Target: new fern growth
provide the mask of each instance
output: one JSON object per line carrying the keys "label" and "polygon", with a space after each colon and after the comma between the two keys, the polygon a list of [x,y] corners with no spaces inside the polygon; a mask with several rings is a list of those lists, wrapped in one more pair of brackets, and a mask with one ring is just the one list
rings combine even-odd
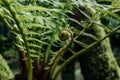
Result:
{"label": "new fern growth", "polygon": [[67,41],[68,39],[68,43],[63,47],[58,50],[52,58],[49,64],[51,70],[50,75],[52,79],[53,73],[55,70],[55,68],[60,60],[60,59],[64,53],[66,50],[67,52],[68,47],[71,46],[72,43],[74,38],[73,32],[68,28],[64,28],[66,29],[61,30],[59,34],[59,36],[60,40],[65,41],[66,40]]}

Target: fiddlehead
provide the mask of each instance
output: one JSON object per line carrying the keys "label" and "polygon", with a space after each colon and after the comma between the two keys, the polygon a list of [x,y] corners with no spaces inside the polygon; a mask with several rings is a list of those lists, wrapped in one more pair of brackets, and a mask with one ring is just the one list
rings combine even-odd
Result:
{"label": "fiddlehead", "polygon": [[59,61],[61,57],[71,44],[72,44],[73,40],[73,32],[68,28],[64,28],[66,29],[61,30],[59,34],[60,41],[61,39],[63,41],[68,40],[68,43],[63,47],[58,50],[52,58],[49,65],[51,70],[50,74],[51,78],[53,75],[53,71],[54,73],[55,68]]}
{"label": "fiddlehead", "polygon": [[73,37],[73,33],[70,29],[66,28],[64,29],[61,31],[60,31],[59,35],[59,39],[63,41],[68,40],[71,38],[72,41]]}

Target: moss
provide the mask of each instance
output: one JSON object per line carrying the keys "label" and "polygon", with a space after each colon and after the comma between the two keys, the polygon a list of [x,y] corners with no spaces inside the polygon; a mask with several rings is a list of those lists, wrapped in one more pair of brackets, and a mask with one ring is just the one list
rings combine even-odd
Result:
{"label": "moss", "polygon": [[[80,55],[79,59],[80,58],[81,65],[83,76],[84,74],[85,80],[120,80],[120,71],[118,65],[112,52],[109,40],[109,38],[106,39],[92,49],[88,51],[88,52],[81,55]],[[96,33],[96,37],[100,39],[101,38],[105,36],[107,34],[105,33],[103,28],[95,25],[93,25],[91,29],[92,29],[93,32],[91,33],[95,32]]]}
{"label": "moss", "polygon": [[12,77],[14,77],[12,72],[9,67],[7,63],[2,57],[0,54],[0,80],[9,80],[14,78]]}

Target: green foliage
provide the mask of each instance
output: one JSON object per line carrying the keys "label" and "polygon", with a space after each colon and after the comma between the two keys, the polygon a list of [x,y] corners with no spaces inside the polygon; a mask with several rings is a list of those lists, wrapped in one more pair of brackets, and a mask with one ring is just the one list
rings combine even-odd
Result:
{"label": "green foliage", "polygon": [[[21,2],[19,3],[15,1],[11,1],[11,2],[4,0],[2,0],[3,6],[1,4],[1,13],[0,15],[2,20],[6,25],[12,34],[13,38],[13,42],[16,47],[21,49],[22,51],[26,53],[27,56],[25,57],[27,58],[23,59],[28,61],[29,70],[28,68],[28,80],[31,80],[32,78],[32,71],[33,67],[32,62],[36,60],[41,63],[41,62],[45,64],[46,65],[49,65],[49,55],[54,52],[55,54],[55,52],[51,50],[51,46],[53,46],[53,43],[58,40],[60,41],[58,37],[58,35],[61,29],[66,28],[64,27],[68,26],[66,21],[64,17],[65,17],[64,13],[67,11],[65,10],[54,8],[53,10],[50,6],[50,8],[46,8],[41,6],[35,2],[31,4],[30,2],[28,5],[24,4]],[[57,52],[60,54],[60,51]],[[47,66],[45,66],[46,69]],[[55,59],[57,58],[56,56]],[[59,18],[60,16],[60,20]],[[45,45],[45,49],[44,47]]]}
{"label": "green foliage", "polygon": [[0,54],[0,80],[10,80],[14,78],[14,76],[7,63]]}
{"label": "green foliage", "polygon": [[[66,65],[72,60],[79,55],[90,49],[94,46],[102,41],[113,33],[119,29],[119,26],[112,29],[110,29],[101,23],[100,20],[103,17],[108,15],[114,17],[119,23],[120,19],[120,16],[115,13],[114,12],[110,5],[101,5],[96,2],[97,1],[91,0],[80,0],[78,1],[74,0],[66,1],[66,3],[65,4],[62,0],[58,1],[46,0],[40,1],[36,1],[28,0],[30,1],[18,0],[20,1],[14,0],[1,0],[0,3],[0,13],[0,17],[12,34],[12,37],[14,45],[21,50],[26,54],[26,56],[24,60],[28,61],[28,67],[29,65],[28,74],[28,80],[32,80],[33,66],[35,66],[31,63],[36,61],[40,64],[39,65],[43,64],[45,70],[49,65],[50,70],[51,69],[50,73],[50,77],[54,80],[55,80],[58,75],[65,66]],[[75,50],[69,49],[73,54],[68,60],[64,61],[61,67],[57,72],[57,73],[54,77],[53,73],[54,71],[56,66],[60,60],[60,59],[63,54],[68,48],[74,42],[80,45],[81,46],[82,44],[83,49],[77,52],[73,51]],[[104,38],[100,39],[99,36],[97,38],[95,35],[88,32],[86,31],[93,25],[98,25],[102,27],[106,30],[110,30],[110,33],[105,36]],[[79,40],[76,39],[79,37],[82,36],[88,37],[94,40],[94,43],[90,44],[90,45]],[[65,14],[75,15],[75,13],[73,7],[79,12],[81,16],[80,19],[74,19]],[[73,26],[78,28],[76,28],[70,27],[69,21],[75,22],[74,23],[80,25],[78,26]],[[60,48],[56,50],[51,49],[54,47]],[[75,35],[75,38],[73,38],[73,31]],[[61,36],[60,33],[63,32]],[[50,60],[49,57],[52,56]],[[60,38],[59,40],[59,37],[60,34]],[[60,40],[61,38],[63,41]],[[70,38],[67,37],[70,36]],[[65,39],[68,38],[68,40]]]}

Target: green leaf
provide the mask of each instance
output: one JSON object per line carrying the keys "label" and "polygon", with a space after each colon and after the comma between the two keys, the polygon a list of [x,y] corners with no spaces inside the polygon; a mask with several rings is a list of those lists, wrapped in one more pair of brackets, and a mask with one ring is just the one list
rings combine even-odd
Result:
{"label": "green leaf", "polygon": [[35,35],[40,36],[40,33],[35,32],[31,31],[27,31],[29,32],[25,34],[31,35]]}
{"label": "green leaf", "polygon": [[33,49],[30,49],[30,53],[33,54],[37,55],[41,53],[40,52]]}
{"label": "green leaf", "polygon": [[111,26],[104,26],[104,25],[100,23],[94,22],[95,24],[101,26],[99,27],[103,27],[106,32],[111,32],[112,30],[113,29],[109,27]]}
{"label": "green leaf", "polygon": [[29,43],[28,45],[29,47],[41,49],[42,47],[32,43]]}
{"label": "green leaf", "polygon": [[86,13],[80,9],[78,9],[80,13],[81,13],[87,18],[91,20],[91,17]]}
{"label": "green leaf", "polygon": [[89,37],[95,40],[98,40],[96,36],[89,33],[83,32],[82,35]]}
{"label": "green leaf", "polygon": [[42,11],[46,11],[50,10],[44,7],[36,6],[19,6],[18,8],[17,6],[16,12],[27,11],[36,11],[37,10]]}
{"label": "green leaf", "polygon": [[47,30],[49,31],[46,31],[42,33],[41,34],[41,35],[45,35],[50,34],[54,31],[50,30]]}
{"label": "green leaf", "polygon": [[18,33],[13,31],[9,31],[12,33],[15,35],[16,35],[16,40],[17,38],[20,42],[24,43],[24,41],[21,35],[21,34]]}
{"label": "green leaf", "polygon": [[41,28],[49,28],[51,27],[40,25],[42,24],[34,23],[25,23],[24,26],[28,28],[34,28],[32,27]]}
{"label": "green leaf", "polygon": [[39,58],[39,56],[34,54],[30,54],[31,57],[35,57]]}
{"label": "green leaf", "polygon": [[40,6],[19,6],[18,8],[17,6],[16,12],[27,11],[34,11],[38,10],[39,11],[43,11],[47,12],[48,11],[52,11],[59,12],[61,10],[59,9],[51,9]]}
{"label": "green leaf", "polygon": [[115,10],[111,11],[105,10],[97,7],[96,9],[105,15],[101,15],[103,16],[108,15],[113,17],[120,21],[120,15],[117,14],[113,11]]}
{"label": "green leaf", "polygon": [[28,58],[26,57],[21,60],[28,60]]}
{"label": "green leaf", "polygon": [[27,38],[28,41],[36,42],[44,44],[48,44],[47,43],[35,38]]}
{"label": "green leaf", "polygon": [[36,15],[37,16],[32,15],[28,16],[24,15],[21,15],[17,17],[21,18],[19,19],[22,21],[30,19],[32,19],[36,18],[34,19],[39,18],[45,20],[47,20],[51,18],[49,17],[45,17],[38,15],[40,16]]}
{"label": "green leaf", "polygon": [[74,42],[83,47],[87,47],[89,45],[87,44],[77,40],[74,40]]}
{"label": "green leaf", "polygon": [[12,43],[17,46],[19,48],[23,50],[26,48],[24,46],[14,42]]}
{"label": "green leaf", "polygon": [[14,22],[15,22],[13,18],[12,17],[8,15],[4,15],[5,18],[9,19]]}
{"label": "green leaf", "polygon": [[80,22],[72,18],[66,18],[69,20],[74,22],[84,28]]}

